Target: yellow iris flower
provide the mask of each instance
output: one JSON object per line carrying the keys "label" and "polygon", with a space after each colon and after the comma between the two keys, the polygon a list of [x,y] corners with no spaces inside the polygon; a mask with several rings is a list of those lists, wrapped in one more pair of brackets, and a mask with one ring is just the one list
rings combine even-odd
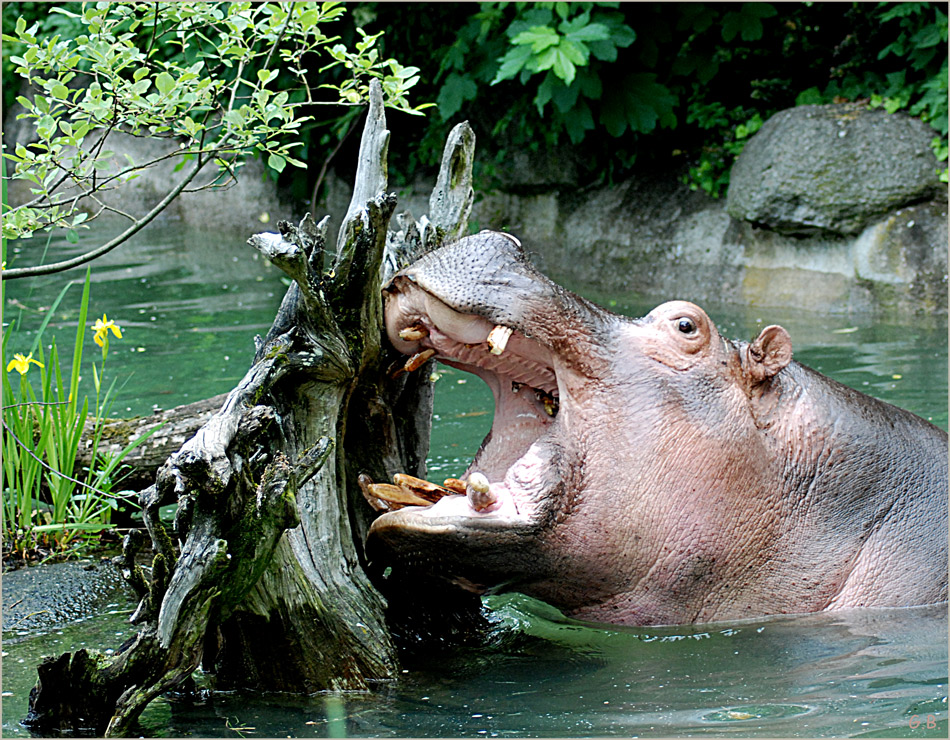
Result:
{"label": "yellow iris flower", "polygon": [[8,363],[6,369],[8,373],[15,368],[21,375],[26,374],[29,369],[30,362],[42,368],[45,366],[40,362],[32,358],[32,352],[29,355],[25,356],[21,354],[15,354],[13,359]]}
{"label": "yellow iris flower", "polygon": [[97,319],[93,328],[94,334],[94,340],[100,347],[104,346],[109,330],[111,330],[118,340],[122,338],[121,330],[112,320],[108,320],[105,313],[101,319]]}

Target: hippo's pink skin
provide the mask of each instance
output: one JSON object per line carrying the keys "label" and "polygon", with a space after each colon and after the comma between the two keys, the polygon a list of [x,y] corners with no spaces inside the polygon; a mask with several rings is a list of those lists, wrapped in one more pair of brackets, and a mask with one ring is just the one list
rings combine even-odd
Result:
{"label": "hippo's pink skin", "polygon": [[[387,329],[394,346],[408,354],[432,347],[442,361],[481,375],[495,393],[496,412],[492,430],[466,474],[479,471],[490,480],[492,505],[477,511],[464,495],[449,496],[430,507],[409,507],[382,515],[372,525],[369,542],[373,556],[480,591],[500,587],[536,596],[581,619],[628,625],[688,623],[867,606],[905,606],[947,599],[947,434],[917,416],[845,387],[792,360],[791,338],[783,328],[770,325],[751,343],[725,341],[702,309],[684,301],[666,302],[638,321],[616,316],[555,285],[535,271],[511,237],[485,232],[430,254],[397,275],[387,292]],[[486,335],[497,324],[515,330],[502,354],[491,354]],[[424,327],[426,337],[408,342],[398,332],[408,326]]]}

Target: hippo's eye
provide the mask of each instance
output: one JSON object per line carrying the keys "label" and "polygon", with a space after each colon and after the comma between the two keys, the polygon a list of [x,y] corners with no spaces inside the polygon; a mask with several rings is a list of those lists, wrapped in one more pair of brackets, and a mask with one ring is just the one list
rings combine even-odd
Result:
{"label": "hippo's eye", "polygon": [[677,327],[679,331],[685,334],[690,334],[696,332],[696,325],[690,318],[682,317],[677,320]]}

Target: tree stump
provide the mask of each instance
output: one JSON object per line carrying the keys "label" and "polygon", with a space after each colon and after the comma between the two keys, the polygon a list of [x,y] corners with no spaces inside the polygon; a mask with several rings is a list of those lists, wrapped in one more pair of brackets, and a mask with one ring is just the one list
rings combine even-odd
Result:
{"label": "tree stump", "polygon": [[[397,199],[386,192],[388,135],[379,85],[373,82],[351,205],[339,233],[329,271],[325,267],[327,217],[317,225],[308,215],[297,227],[281,221],[278,234],[258,234],[248,241],[293,279],[267,337],[257,338],[254,364],[216,413],[160,468],[154,484],[140,494],[152,552],[150,568],[135,561],[147,537],[136,531],[124,541],[123,574],[142,599],[131,620],[141,626],[136,636],[109,657],[87,649],[42,661],[26,722],[34,731],[93,731],[111,736],[127,735],[148,701],[186,680],[200,664],[215,673],[217,686],[257,687],[275,691],[360,690],[398,673],[396,651],[385,618],[385,601],[369,579],[361,546],[372,515],[356,483],[360,472],[382,480],[402,471],[424,478],[432,405],[430,372],[393,373],[397,354],[384,343],[381,285],[396,271],[426,251],[465,233],[473,196],[471,182],[475,137],[466,122],[455,127],[447,143],[428,218],[400,214],[396,231],[388,227]],[[173,531],[159,520],[159,507],[178,501]]]}

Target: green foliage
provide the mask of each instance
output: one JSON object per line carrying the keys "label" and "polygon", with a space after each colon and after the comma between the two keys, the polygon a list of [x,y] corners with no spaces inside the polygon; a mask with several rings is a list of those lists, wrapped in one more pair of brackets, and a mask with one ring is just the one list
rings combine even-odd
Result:
{"label": "green foliage", "polygon": [[865,100],[872,106],[880,98],[889,108],[920,116],[936,129],[938,157],[946,141],[946,7],[931,3],[482,3],[478,5],[430,4],[417,11],[411,5],[361,4],[369,25],[386,29],[386,51],[421,67],[420,94],[436,98],[440,115],[430,120],[422,136],[422,154],[407,167],[436,164],[447,124],[467,117],[480,137],[484,176],[486,148],[495,147],[498,162],[509,160],[513,152],[571,146],[585,183],[629,173],[635,163],[678,169],[691,186],[717,196],[725,192],[732,163],[759,122],[794,104]]}
{"label": "green foliage", "polygon": [[[796,99],[796,104],[822,104],[844,99],[849,100],[866,99],[871,108],[883,108],[889,113],[903,111],[930,124],[938,134],[931,143],[939,162],[947,161],[948,119],[948,66],[947,61],[948,17],[940,5],[928,3],[882,3],[874,9],[872,16],[880,25],[882,35],[891,40],[877,52],[876,61],[889,63],[893,71],[869,67],[849,69],[822,88],[815,86],[802,91]],[[945,166],[941,171],[941,179],[947,182],[947,170]]]}
{"label": "green foliage", "polygon": [[[117,337],[120,330],[111,322],[99,320],[93,329],[102,349],[100,365],[93,363],[94,401],[80,392],[80,376],[90,292],[90,276],[87,272],[82,294],[68,386],[64,382],[55,338],[51,340],[49,356],[44,355],[42,340],[44,329],[70,286],[65,287],[52,305],[28,355],[17,354],[8,361],[8,343],[17,332],[5,331],[3,335],[2,411],[3,435],[0,483],[3,493],[3,535],[6,551],[22,555],[44,549],[61,557],[78,552],[95,541],[96,534],[110,527],[111,514],[121,505],[137,507],[133,491],[119,491],[122,460],[158,428],[136,439],[114,456],[99,452],[104,422],[112,405],[115,381],[105,390],[104,383],[110,328]],[[75,472],[77,456],[90,416],[91,468]],[[39,396],[30,380],[39,371]],[[19,376],[16,385],[10,380]]]}
{"label": "green foliage", "polygon": [[743,3],[739,10],[726,12],[721,21],[721,30],[723,42],[732,42],[738,35],[744,41],[757,41],[763,38],[764,30],[762,20],[776,16],[777,12],[773,6],[767,3],[751,2],[753,3]]}
{"label": "green foliage", "polygon": [[[77,195],[95,197],[99,192],[123,185],[158,160],[139,162],[121,160],[106,145],[111,132],[118,130],[134,135],[174,139],[179,145],[171,155],[188,168],[178,184],[185,188],[200,170],[212,162],[221,173],[204,187],[222,186],[249,155],[261,156],[277,174],[287,166],[307,167],[297,153],[303,144],[300,131],[318,105],[358,105],[366,99],[370,78],[380,79],[387,105],[417,115],[425,106],[411,107],[406,96],[419,79],[418,69],[382,57],[375,45],[380,36],[363,34],[353,52],[321,29],[345,16],[342,3],[157,3],[115,2],[51,6],[50,15],[65,18],[71,32],[59,33],[47,20],[30,23],[21,16],[2,36],[16,73],[35,90],[34,98],[18,97],[38,135],[38,141],[2,154],[15,167],[11,177],[31,182],[34,200],[3,214],[3,235],[7,238],[26,237],[40,229],[86,225],[87,213],[77,209]],[[319,84],[311,84],[309,68],[323,62]]]}
{"label": "green foliage", "polygon": [[619,50],[631,46],[637,35],[616,9],[617,3],[482,3],[480,12],[472,15],[445,56],[437,78],[446,77],[436,98],[443,121],[455,117],[464,102],[474,100],[484,85],[494,86],[513,79],[533,93],[531,100],[539,120],[548,115],[543,131],[525,116],[520,123],[526,140],[542,136],[556,143],[559,129],[576,145],[599,123],[616,137],[628,130],[645,133],[659,125],[674,126],[673,101],[667,89],[657,83],[654,74],[632,74],[620,88],[604,91],[601,71],[618,59]]}

